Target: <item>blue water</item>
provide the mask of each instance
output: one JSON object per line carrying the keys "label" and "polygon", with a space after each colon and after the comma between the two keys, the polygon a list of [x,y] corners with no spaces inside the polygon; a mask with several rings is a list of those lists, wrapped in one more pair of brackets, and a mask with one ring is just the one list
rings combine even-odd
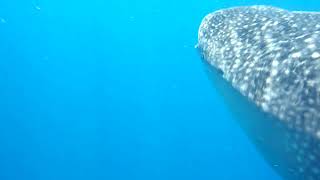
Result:
{"label": "blue water", "polygon": [[202,18],[208,13],[221,8],[242,5],[263,4],[272,5],[288,9],[320,11],[320,3],[316,1],[301,1],[283,0],[279,1],[183,0],[11,0],[0,0],[0,180],[101,180],[175,180],[179,179],[192,180],[232,180],[236,179],[257,180],[280,180],[280,178],[263,159],[244,133],[207,76],[198,54],[194,47],[197,41],[197,30]]}

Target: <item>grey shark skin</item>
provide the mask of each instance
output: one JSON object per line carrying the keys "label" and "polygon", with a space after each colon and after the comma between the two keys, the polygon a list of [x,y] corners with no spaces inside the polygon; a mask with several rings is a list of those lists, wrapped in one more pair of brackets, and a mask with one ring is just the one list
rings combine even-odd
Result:
{"label": "grey shark skin", "polygon": [[320,174],[320,13],[291,11],[269,6],[248,6],[220,10],[207,15],[203,20],[200,27],[198,37],[198,48],[204,60],[209,64],[208,71],[217,88],[221,92],[230,108],[235,114],[239,123],[265,158],[280,175],[286,179],[295,180],[320,180]]}

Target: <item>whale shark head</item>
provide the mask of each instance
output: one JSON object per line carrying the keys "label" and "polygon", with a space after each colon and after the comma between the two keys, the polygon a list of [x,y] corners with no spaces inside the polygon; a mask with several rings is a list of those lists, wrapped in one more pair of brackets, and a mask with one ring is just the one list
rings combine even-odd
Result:
{"label": "whale shark head", "polygon": [[320,179],[320,13],[290,11],[268,6],[247,6],[220,10],[209,14],[204,18],[200,26],[198,37],[198,48],[207,65],[207,70],[216,87],[221,93],[250,139],[252,140],[263,156],[279,174],[288,179]]}

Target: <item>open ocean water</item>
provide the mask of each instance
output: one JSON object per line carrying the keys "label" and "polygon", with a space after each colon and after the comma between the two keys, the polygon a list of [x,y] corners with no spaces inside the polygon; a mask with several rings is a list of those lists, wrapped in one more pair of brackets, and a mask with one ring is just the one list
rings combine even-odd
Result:
{"label": "open ocean water", "polygon": [[7,180],[190,180],[281,180],[280,176],[270,167],[245,134],[206,74],[204,66],[196,49],[198,28],[204,15],[219,9],[242,5],[270,5],[290,10],[305,10],[320,11],[320,1],[266,0],[242,0],[236,1],[226,0],[63,0],[0,0],[0,180]]}

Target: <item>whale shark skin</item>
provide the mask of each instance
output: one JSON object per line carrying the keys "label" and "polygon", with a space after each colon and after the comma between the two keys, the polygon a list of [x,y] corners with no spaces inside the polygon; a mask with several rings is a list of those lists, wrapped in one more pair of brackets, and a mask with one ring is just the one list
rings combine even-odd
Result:
{"label": "whale shark skin", "polygon": [[291,11],[269,6],[245,6],[220,10],[209,14],[204,18],[199,28],[197,48],[208,66],[207,71],[215,86],[225,99],[226,104],[230,106],[239,123],[264,157],[280,175],[286,179],[295,180],[320,180],[320,13],[314,12]]}

